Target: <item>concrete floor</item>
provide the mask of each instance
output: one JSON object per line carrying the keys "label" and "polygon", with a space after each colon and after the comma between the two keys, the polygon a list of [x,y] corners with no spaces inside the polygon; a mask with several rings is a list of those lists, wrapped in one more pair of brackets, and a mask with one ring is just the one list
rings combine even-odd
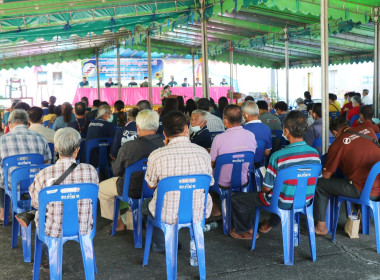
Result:
{"label": "concrete floor", "polygon": [[[221,224],[215,229],[205,234],[206,258],[207,278],[220,280],[225,279],[348,279],[380,279],[380,255],[376,253],[376,244],[373,225],[369,236],[360,235],[360,239],[349,239],[343,229],[345,217],[342,212],[335,244],[331,242],[331,236],[317,237],[317,262],[311,261],[307,235],[301,235],[301,244],[295,250],[295,266],[283,266],[282,240],[280,228],[276,228],[267,234],[261,234],[256,244],[256,248],[253,252],[249,251],[250,241],[235,240],[227,235],[223,235]],[[97,232],[94,242],[98,272],[96,279],[166,279],[165,254],[151,252],[149,265],[142,268],[143,249],[135,249],[133,245],[133,233],[129,230],[125,234],[112,237],[106,233],[105,227],[110,222],[99,217],[97,227]],[[11,279],[32,279],[33,264],[23,262],[21,240],[17,248],[11,250],[11,226],[5,227],[0,226],[0,280]],[[63,279],[84,279],[84,273],[79,245],[73,241],[64,245]],[[184,229],[180,231],[180,241],[184,244],[178,255],[178,279],[198,279],[198,268],[189,266],[189,235],[188,230]],[[40,279],[49,279],[49,275],[41,270]]]}

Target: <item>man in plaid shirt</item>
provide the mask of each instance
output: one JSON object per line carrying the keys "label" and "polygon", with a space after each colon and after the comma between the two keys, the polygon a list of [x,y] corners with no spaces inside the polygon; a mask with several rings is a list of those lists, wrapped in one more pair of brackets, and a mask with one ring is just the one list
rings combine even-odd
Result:
{"label": "man in plaid shirt", "polygon": [[[46,163],[51,159],[51,153],[48,144],[45,139],[41,134],[29,130],[27,126],[29,119],[27,112],[25,110],[15,109],[10,115],[8,123],[11,132],[0,137],[0,224],[2,224],[4,219],[4,178],[2,164],[3,159],[10,156],[22,154],[35,153],[42,154]],[[10,178],[10,172],[15,168],[10,168],[8,178]]]}
{"label": "man in plaid shirt", "polygon": [[[149,187],[154,189],[158,187],[158,182],[166,177],[175,176],[199,174],[206,174],[212,177],[213,173],[211,165],[211,157],[205,149],[197,145],[190,142],[189,136],[189,132],[186,119],[183,113],[174,111],[167,114],[163,121],[163,127],[165,138],[165,147],[157,149],[151,153],[148,159],[148,164],[145,179]],[[173,224],[177,223],[177,217],[180,194],[179,192],[168,192],[165,196],[162,212],[162,221],[169,224]],[[205,196],[203,190],[195,190],[193,202],[193,216],[194,222],[201,220],[204,214],[204,200]],[[154,247],[154,251],[165,251],[165,239],[162,231],[158,228],[154,228],[153,237]],[[152,198],[144,201],[143,212],[145,216],[149,215],[154,217],[156,208],[157,189]],[[212,208],[212,200],[209,193],[207,197],[206,217],[210,216]],[[214,184],[213,178],[210,185]]]}
{"label": "man in plaid shirt", "polygon": [[[72,128],[64,128],[56,131],[54,138],[55,149],[59,155],[59,159],[55,164],[44,169],[38,173],[29,189],[33,207],[38,209],[39,204],[38,199],[38,195],[41,189],[51,186],[72,164],[76,162],[76,158],[79,150],[81,139],[79,132]],[[62,219],[63,207],[61,202],[52,202],[47,206],[46,210],[45,233],[52,237],[60,237],[62,234]],[[97,173],[93,165],[81,163],[63,180],[62,184],[68,184],[91,183],[98,184],[99,182]],[[84,199],[79,201],[78,206],[78,210],[80,234],[84,235],[91,231],[93,223],[92,212],[92,200]],[[36,229],[38,227],[38,213],[35,214]]]}

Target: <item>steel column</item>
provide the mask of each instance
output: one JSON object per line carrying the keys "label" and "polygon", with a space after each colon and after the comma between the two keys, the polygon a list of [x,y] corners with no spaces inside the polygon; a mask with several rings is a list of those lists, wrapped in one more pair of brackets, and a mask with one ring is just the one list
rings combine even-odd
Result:
{"label": "steel column", "polygon": [[374,35],[374,69],[373,90],[373,100],[374,116],[376,119],[379,115],[379,100],[378,96],[379,92],[379,78],[380,66],[379,62],[380,50],[380,46],[379,42],[380,36],[380,28],[379,13],[379,9],[375,7],[374,12],[375,13],[374,20],[374,28],[375,26]]}
{"label": "steel column", "polygon": [[96,68],[97,82],[97,86],[98,98],[100,101],[100,75],[99,71],[100,73],[99,64],[99,49],[97,49],[96,52]]}
{"label": "steel column", "polygon": [[322,154],[327,153],[329,145],[329,110],[328,87],[328,66],[329,62],[328,39],[328,0],[321,0],[321,14],[320,18],[321,32],[321,82],[322,104]]}
{"label": "steel column", "polygon": [[288,29],[286,28],[284,29],[285,35],[284,34],[285,44],[285,64],[286,82],[286,86],[285,84],[286,92],[286,102],[289,106],[289,46]]}
{"label": "steel column", "polygon": [[152,70],[151,51],[151,41],[150,30],[146,30],[147,36],[146,40],[147,44],[147,49],[148,67],[148,79],[149,97],[149,101],[153,106],[153,102],[152,83]]}
{"label": "steel column", "polygon": [[117,74],[118,92],[118,99],[121,100],[121,73],[120,56],[120,50],[119,39],[116,39],[117,57]]}
{"label": "steel column", "polygon": [[196,94],[196,87],[195,82],[196,84],[195,71],[195,54],[193,49],[191,50],[192,56],[192,70],[193,86],[193,99],[195,98]]}
{"label": "steel column", "polygon": [[208,53],[207,32],[207,21],[205,17],[205,2],[204,0],[200,0],[201,7],[200,11],[201,15],[201,38],[202,40],[201,44],[202,52],[202,75],[203,97],[205,98],[210,98],[209,90],[208,75]]}
{"label": "steel column", "polygon": [[233,104],[233,49],[232,42],[230,42],[230,47],[229,51],[230,59],[230,104]]}

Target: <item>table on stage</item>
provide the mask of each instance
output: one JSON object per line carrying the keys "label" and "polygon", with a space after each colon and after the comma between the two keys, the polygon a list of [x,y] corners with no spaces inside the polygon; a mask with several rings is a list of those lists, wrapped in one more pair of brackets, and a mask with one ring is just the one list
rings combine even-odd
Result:
{"label": "table on stage", "polygon": [[[142,88],[121,88],[121,100],[127,105],[136,105],[138,101],[143,100],[149,100],[149,89],[146,87]],[[77,88],[73,103],[79,102],[81,98],[86,96],[89,100],[89,105],[92,106],[94,100],[98,99],[98,88]],[[118,88],[100,88],[100,100],[105,101],[112,106],[118,99]],[[173,95],[182,96],[184,97],[185,101],[190,98],[193,98],[193,87],[172,87],[171,90]],[[210,95],[216,103],[220,97],[227,97],[227,92],[231,87],[210,87]],[[161,104],[161,92],[162,88],[157,87],[153,87],[153,104]],[[203,96],[203,92],[202,87],[196,87],[196,96],[201,98]]]}

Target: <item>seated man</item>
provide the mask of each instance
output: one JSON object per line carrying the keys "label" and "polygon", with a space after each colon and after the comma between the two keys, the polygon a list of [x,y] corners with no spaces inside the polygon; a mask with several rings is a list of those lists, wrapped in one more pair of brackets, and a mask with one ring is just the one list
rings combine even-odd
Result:
{"label": "seated man", "polygon": [[[375,134],[371,128],[361,126],[353,128],[349,126],[348,121],[341,117],[338,117],[331,121],[330,128],[336,139],[329,147],[327,159],[324,167],[322,173],[323,178],[319,179],[317,185],[314,204],[314,218],[316,222],[315,234],[327,235],[327,229],[325,220],[327,203],[330,196],[343,196],[359,198],[371,169],[380,159],[380,148],[370,140],[355,134],[348,132],[351,131],[363,134],[375,139],[377,139]],[[378,176],[375,181],[370,194],[370,199],[378,201],[380,198],[380,179]],[[338,167],[347,178],[332,178]]]}
{"label": "seated man", "polygon": [[190,85],[187,80],[187,78],[184,78],[184,80],[182,84],[181,83],[181,87],[189,87]]}
{"label": "seated man", "polygon": [[42,101],[41,103],[41,107],[43,111],[43,115],[47,115],[49,112],[49,108],[48,110],[49,103],[46,101]]}
{"label": "seated man", "polygon": [[227,83],[225,78],[223,78],[221,84],[220,82],[220,86],[226,86],[229,84]]}
{"label": "seated man", "polygon": [[107,88],[111,88],[110,87],[118,84],[113,83],[112,78],[111,77],[110,79],[109,77],[108,82],[105,83],[105,87]]}
{"label": "seated man", "polygon": [[373,113],[373,109],[371,105],[366,105],[360,108],[360,115],[359,120],[354,121],[353,126],[354,127],[360,126],[361,128],[368,127],[372,128],[375,133],[380,133],[379,127],[376,125],[372,123]]}
{"label": "seated man", "polygon": [[283,101],[278,101],[274,106],[274,108],[276,112],[276,116],[280,119],[281,123],[281,126],[283,126],[283,123],[287,113],[288,109],[288,105]]}
{"label": "seated man", "polygon": [[88,87],[89,85],[89,83],[86,76],[85,75],[80,83],[79,83],[78,87]]}
{"label": "seated man", "polygon": [[369,90],[367,89],[363,89],[362,94],[363,95],[362,100],[362,104],[365,105],[372,105],[373,103],[372,98],[369,94]]}
{"label": "seated man", "polygon": [[[76,158],[78,153],[81,140],[80,134],[72,128],[63,128],[56,132],[54,138],[55,150],[59,155],[59,159],[55,164],[44,169],[38,173],[29,189],[32,207],[38,210],[39,204],[38,195],[41,190],[52,185],[62,174],[74,164],[76,164]],[[47,205],[46,210],[45,232],[49,237],[59,238],[62,234],[62,203],[58,202],[52,202]],[[88,183],[99,184],[97,172],[91,165],[82,163],[76,166],[67,177],[63,180],[61,184],[71,184]],[[91,201],[87,199],[79,200],[78,206],[79,224],[80,234],[84,235],[91,231],[93,224],[92,205]],[[33,219],[33,213],[27,212],[28,213],[18,214],[16,217],[22,226],[28,226],[29,222]],[[38,211],[35,214],[36,227],[38,228]]]}
{"label": "seated man", "polygon": [[[261,192],[251,193],[234,193],[231,200],[231,210],[232,224],[233,228],[230,233],[233,238],[240,239],[251,239],[253,234],[253,227],[251,213],[254,212],[255,207],[262,206],[269,206],[271,201],[272,191],[275,184],[276,176],[281,169],[296,165],[309,164],[320,164],[320,160],[317,151],[309,146],[303,141],[303,137],[307,129],[307,118],[301,111],[292,111],[287,114],[284,123],[283,135],[289,140],[290,144],[281,150],[277,151],[271,156],[263,184]],[[290,198],[286,200],[279,199],[279,207],[283,209],[289,209],[292,207],[294,192],[294,187],[283,185],[280,196]],[[264,221],[258,231],[266,233],[274,226],[278,225],[280,218],[273,214],[269,221]],[[293,158],[296,154],[297,158]]]}
{"label": "seated man", "polygon": [[152,108],[152,106],[148,100],[140,100],[136,105],[138,110],[140,111],[148,109],[151,110]]}
{"label": "seated man", "polygon": [[[313,124],[309,126],[304,137],[305,142],[310,146],[312,146],[315,139],[317,138],[321,138],[322,136],[322,120],[321,116],[322,112],[321,103],[314,103],[312,107],[312,116],[314,120]],[[316,148],[318,151],[320,155],[322,153],[321,149],[323,148],[321,147]],[[329,136],[329,137],[333,137],[333,136],[330,131]]]}
{"label": "seated man", "polygon": [[272,136],[270,128],[266,125],[261,122],[258,118],[259,114],[259,110],[257,104],[253,101],[245,101],[242,106],[242,114],[246,124],[242,127],[245,129],[252,132],[255,136],[256,141],[261,140],[265,142],[265,149],[262,154],[259,154],[257,148],[255,155],[255,163],[259,163],[263,160],[264,156],[269,156],[272,148]]}
{"label": "seated man", "polygon": [[337,95],[333,94],[334,93],[329,93],[329,112],[336,112],[340,113],[341,109],[340,103],[337,100]]}
{"label": "seated man", "polygon": [[86,118],[90,121],[94,120],[97,116],[97,114],[98,110],[101,105],[101,101],[98,99],[97,99],[93,101],[93,107],[91,111],[90,111],[86,114]]}
{"label": "seated man", "polygon": [[127,113],[127,124],[123,127],[119,128],[116,133],[114,139],[111,149],[111,157],[112,159],[116,159],[119,150],[121,146],[125,143],[136,139],[137,137],[137,133],[136,118],[139,112],[140,111],[136,108],[131,108]]}
{"label": "seated man", "polygon": [[[0,137],[0,224],[3,224],[4,216],[4,178],[2,164],[3,159],[10,156],[22,154],[36,153],[44,155],[45,164],[52,158],[48,143],[42,135],[34,131],[30,131],[27,127],[29,119],[27,112],[21,109],[14,109],[11,113],[8,120],[10,132]],[[10,170],[8,178],[10,178]]]}
{"label": "seated man", "polygon": [[[160,148],[152,152],[148,159],[148,167],[146,172],[145,179],[151,189],[156,189],[159,181],[167,177],[174,176],[201,174],[212,176],[211,158],[207,151],[203,148],[191,143],[189,139],[189,133],[186,118],[182,112],[172,111],[167,114],[163,121],[163,126],[165,138],[165,147]],[[177,192],[170,192],[165,195],[164,209],[162,209],[162,221],[169,224],[173,224],[177,222],[177,206],[179,202],[179,196]],[[197,222],[203,218],[204,212],[204,193],[201,189],[194,191],[193,205],[194,203],[193,212],[194,222]],[[154,228],[153,233],[153,249],[156,251],[165,251],[165,240],[163,232],[159,228]],[[143,213],[145,217],[149,215],[154,217],[156,208],[157,189],[155,190],[153,198],[145,200],[143,204]],[[212,200],[208,194],[206,213],[206,217],[209,217],[212,207]],[[214,180],[212,178],[211,186]]]}
{"label": "seated man", "polygon": [[144,77],[143,83],[140,84],[140,87],[149,87],[148,77]]}
{"label": "seated man", "polygon": [[356,96],[351,97],[352,107],[353,108],[349,110],[347,115],[347,119],[350,121],[351,120],[353,116],[358,115],[360,114],[360,110],[361,98],[359,96],[355,95]]}
{"label": "seated man", "polygon": [[41,108],[37,107],[33,106],[35,107],[31,107],[28,111],[30,126],[29,125],[29,130],[36,132],[42,135],[48,143],[53,143],[54,141],[54,137],[55,131],[46,127],[43,126],[42,121],[43,115],[43,111]]}
{"label": "seated man", "polygon": [[[298,98],[296,99],[297,107],[295,110],[302,111],[307,111],[307,106],[304,102],[304,99],[300,98]],[[311,102],[308,102],[308,104],[311,104]]]}
{"label": "seated man", "polygon": [[81,102],[77,102],[75,105],[74,111],[75,115],[75,120],[68,123],[67,126],[73,128],[79,132],[82,138],[86,138],[87,134],[88,127],[90,122],[86,117],[86,107],[85,103]]}
{"label": "seated man", "polygon": [[170,86],[168,87],[174,87],[178,85],[178,84],[175,80],[173,75],[171,76],[170,77],[171,81],[168,83],[166,84]]}
{"label": "seated man", "polygon": [[282,130],[282,125],[280,119],[276,116],[272,115],[268,110],[268,105],[266,101],[260,100],[261,101],[257,101],[256,103],[259,109],[259,115],[258,119],[264,124],[268,125],[271,130],[271,131],[276,130]]}
{"label": "seated man", "polygon": [[207,123],[206,116],[207,118],[207,113],[206,111],[197,109],[192,112],[190,123],[190,127],[192,132],[190,136],[190,140],[191,142],[200,146],[208,150],[211,146],[211,136],[209,131],[207,127]]}
{"label": "seated man", "polygon": [[206,119],[208,128],[210,132],[220,132],[225,130],[222,120],[218,117],[210,113],[211,109],[211,103],[209,99],[205,98],[202,98],[198,100],[197,105],[197,109],[203,110],[207,112],[207,116]]}
{"label": "seated man", "polygon": [[[123,195],[123,188],[125,176],[125,169],[129,166],[143,158],[148,158],[151,152],[164,145],[162,137],[156,133],[159,124],[159,116],[154,110],[143,110],[137,114],[136,122],[138,137],[136,140],[130,141],[124,144],[120,149],[115,160],[112,163],[113,172],[116,177],[103,181],[99,186],[99,197],[102,217],[113,220],[114,210],[114,197]],[[141,196],[143,178],[143,174],[133,174],[131,180],[129,190],[129,197],[139,199]],[[116,231],[121,231],[125,229],[125,226],[119,217]]]}

